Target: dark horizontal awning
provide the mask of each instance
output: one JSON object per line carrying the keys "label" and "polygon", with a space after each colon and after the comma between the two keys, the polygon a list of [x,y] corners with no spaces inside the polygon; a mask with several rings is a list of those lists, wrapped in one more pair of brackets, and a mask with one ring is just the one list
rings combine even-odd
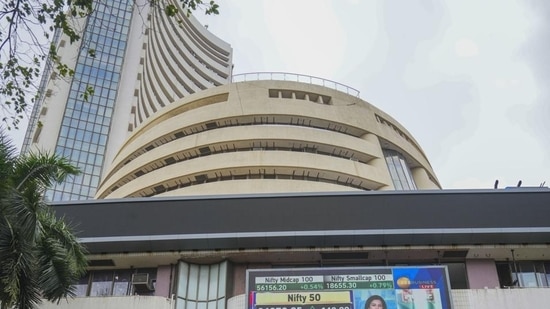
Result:
{"label": "dark horizontal awning", "polygon": [[550,239],[550,189],[486,190],[399,191],[348,193],[288,194],[151,198],[79,201],[56,203],[52,205],[59,216],[64,216],[77,225],[78,235],[92,253],[133,252],[150,251],[309,247],[362,246],[511,244],[547,244]]}

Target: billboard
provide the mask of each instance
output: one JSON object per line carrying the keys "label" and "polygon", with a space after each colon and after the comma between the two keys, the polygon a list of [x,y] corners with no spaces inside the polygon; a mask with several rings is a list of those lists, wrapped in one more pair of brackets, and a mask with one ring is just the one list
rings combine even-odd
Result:
{"label": "billboard", "polygon": [[418,267],[378,267],[332,268],[273,269],[252,269],[247,271],[247,309],[452,309],[448,273],[446,266],[422,266]]}

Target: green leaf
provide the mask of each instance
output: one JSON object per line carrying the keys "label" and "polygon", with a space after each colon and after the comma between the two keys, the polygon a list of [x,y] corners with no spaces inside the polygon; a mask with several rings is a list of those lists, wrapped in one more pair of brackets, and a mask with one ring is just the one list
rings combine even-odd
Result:
{"label": "green leaf", "polygon": [[178,12],[178,8],[174,5],[170,4],[165,7],[165,13],[170,17],[174,17]]}
{"label": "green leaf", "polygon": [[85,100],[83,101],[88,101],[91,96],[93,96],[94,92],[94,88],[92,87],[93,86],[87,85],[85,90],[84,91],[81,95],[81,97]]}

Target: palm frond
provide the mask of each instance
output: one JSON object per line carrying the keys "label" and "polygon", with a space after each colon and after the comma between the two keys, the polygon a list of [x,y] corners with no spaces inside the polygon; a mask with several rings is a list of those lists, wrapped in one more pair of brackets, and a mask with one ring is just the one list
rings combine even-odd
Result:
{"label": "palm frond", "polygon": [[44,191],[54,183],[63,181],[70,175],[77,175],[78,169],[70,165],[68,161],[55,155],[40,153],[18,156],[10,141],[0,131],[0,298],[2,308],[34,308],[42,299],[57,300],[74,294],[73,285],[85,271],[87,266],[85,250],[72,232],[72,228],[61,219],[57,219],[43,198]]}
{"label": "palm frond", "polygon": [[35,268],[36,254],[37,252],[34,245],[27,241],[25,235],[19,227],[8,224],[3,225],[0,229],[0,259],[1,263],[0,272],[0,288],[1,286],[0,296],[6,303],[15,305],[20,308],[29,308],[26,304],[37,304],[40,300],[40,292],[38,288]]}
{"label": "palm frond", "polygon": [[0,130],[0,185],[3,186],[7,185],[6,181],[9,177],[17,159],[17,152],[16,148],[11,140]]}
{"label": "palm frond", "polygon": [[73,283],[79,279],[85,272],[87,265],[85,254],[85,250],[75,237],[70,226],[66,224],[64,220],[58,220],[51,211],[41,213],[40,219],[43,229],[42,235],[48,235],[48,237],[40,239],[38,246],[40,253],[40,257],[38,261],[39,269],[41,276],[40,284],[44,297],[51,301],[57,301],[65,297],[74,296],[74,287]]}
{"label": "palm frond", "polygon": [[42,193],[44,189],[50,187],[55,183],[59,183],[65,180],[70,175],[77,175],[79,172],[78,168],[71,165],[67,159],[54,154],[39,152],[37,153],[30,153],[19,157],[14,172],[14,177],[16,188],[21,189],[32,187],[33,190],[36,190]]}

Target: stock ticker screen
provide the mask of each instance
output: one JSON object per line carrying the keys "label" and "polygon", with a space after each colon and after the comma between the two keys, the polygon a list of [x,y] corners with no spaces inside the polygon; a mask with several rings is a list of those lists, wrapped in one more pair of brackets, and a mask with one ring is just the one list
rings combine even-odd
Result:
{"label": "stock ticker screen", "polygon": [[283,269],[255,269],[247,271],[247,309],[369,309],[373,308],[392,309],[451,309],[450,289],[447,268],[443,266],[423,266],[421,267],[378,267],[332,268]]}

